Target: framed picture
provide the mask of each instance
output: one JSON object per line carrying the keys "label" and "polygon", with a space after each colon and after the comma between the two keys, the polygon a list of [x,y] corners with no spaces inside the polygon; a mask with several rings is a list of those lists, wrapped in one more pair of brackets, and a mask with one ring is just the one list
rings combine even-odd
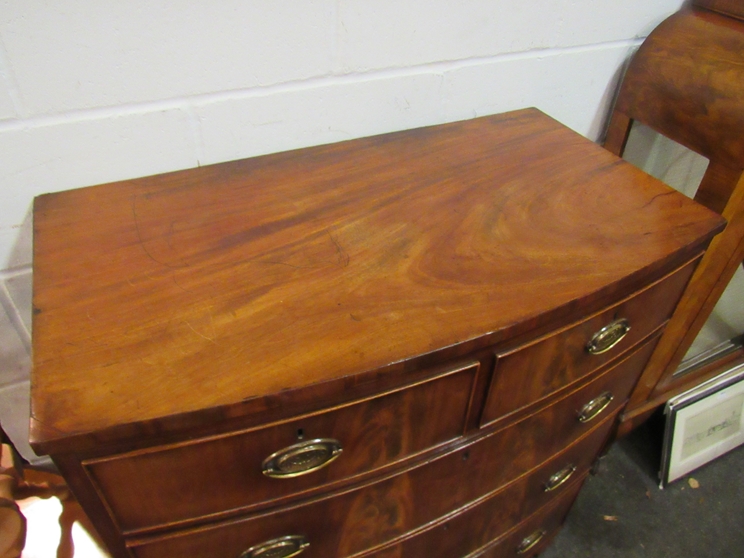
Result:
{"label": "framed picture", "polygon": [[660,476],[662,488],[677,479],[744,443],[744,425],[743,421],[744,399],[744,364],[741,364],[687,392],[669,400],[665,408],[666,422]]}

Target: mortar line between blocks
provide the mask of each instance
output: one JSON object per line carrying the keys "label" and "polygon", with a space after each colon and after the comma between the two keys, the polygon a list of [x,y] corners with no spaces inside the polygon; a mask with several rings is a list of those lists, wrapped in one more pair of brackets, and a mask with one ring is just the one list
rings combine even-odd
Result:
{"label": "mortar line between blocks", "polygon": [[0,282],[0,308],[6,315],[9,321],[25,348],[28,354],[31,355],[31,332],[28,331],[12,298],[4,281]]}
{"label": "mortar line between blocks", "polygon": [[0,270],[0,281],[4,281],[12,278],[32,272],[32,264],[29,263],[20,265],[8,267]]}
{"label": "mortar line between blocks", "polygon": [[8,91],[15,113],[21,118],[25,118],[28,114],[21,99],[20,88],[14,74],[1,33],[0,36],[0,66],[6,75],[6,82],[8,87]]}
{"label": "mortar line between blocks", "polygon": [[221,102],[267,96],[273,94],[300,91],[330,86],[434,73],[442,73],[467,67],[518,60],[523,60],[622,48],[629,48],[642,44],[643,38],[568,47],[555,47],[448,61],[441,61],[417,65],[360,71],[346,74],[329,74],[263,86],[177,97],[162,100],[128,103],[122,105],[73,110],[64,113],[45,115],[22,119],[8,119],[0,122],[0,132],[56,125],[68,123],[175,110],[197,110],[201,106]]}

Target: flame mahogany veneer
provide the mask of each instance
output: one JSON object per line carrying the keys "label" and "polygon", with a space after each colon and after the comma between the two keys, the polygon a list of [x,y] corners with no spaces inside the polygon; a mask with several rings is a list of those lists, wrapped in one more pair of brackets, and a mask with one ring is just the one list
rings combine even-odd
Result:
{"label": "flame mahogany veneer", "polygon": [[536,110],[526,110],[42,196],[35,200],[32,445],[52,456],[116,558],[308,556],[530,556],[542,549],[561,523],[586,474],[604,444],[706,246],[723,226],[723,220]]}

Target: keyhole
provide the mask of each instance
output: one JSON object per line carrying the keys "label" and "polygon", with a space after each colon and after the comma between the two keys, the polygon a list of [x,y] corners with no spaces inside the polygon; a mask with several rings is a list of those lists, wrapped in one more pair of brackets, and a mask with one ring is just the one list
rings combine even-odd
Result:
{"label": "keyhole", "polygon": [[302,440],[304,437],[304,430],[301,428],[297,430],[297,436],[298,440]]}

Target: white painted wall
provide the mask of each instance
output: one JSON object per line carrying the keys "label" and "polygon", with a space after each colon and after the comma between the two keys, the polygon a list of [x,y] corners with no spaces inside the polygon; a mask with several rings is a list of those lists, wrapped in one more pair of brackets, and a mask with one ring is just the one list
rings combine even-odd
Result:
{"label": "white painted wall", "polygon": [[0,301],[5,312],[0,311],[0,390],[19,385],[18,368],[27,369],[30,327],[31,204],[34,195],[318,144],[535,106],[593,140],[601,135],[619,74],[630,53],[655,26],[681,6],[684,0],[329,0],[63,0],[0,0]]}

